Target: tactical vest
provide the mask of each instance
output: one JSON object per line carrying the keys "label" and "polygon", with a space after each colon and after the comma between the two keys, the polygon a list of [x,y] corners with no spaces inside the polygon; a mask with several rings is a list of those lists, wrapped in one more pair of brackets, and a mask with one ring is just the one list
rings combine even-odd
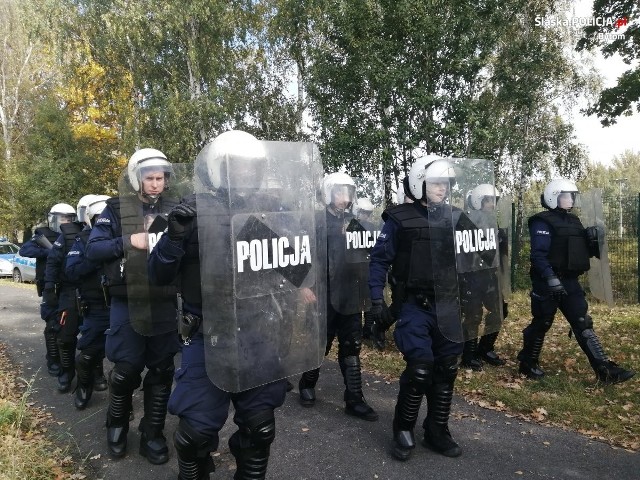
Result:
{"label": "tactical vest", "polygon": [[552,233],[551,244],[547,258],[556,273],[561,275],[578,276],[590,269],[590,257],[584,228],[579,218],[575,215],[568,212],[566,214],[552,210],[539,213],[529,218],[529,226],[534,219],[542,220],[551,227]]}
{"label": "tactical vest", "polygon": [[[79,286],[79,288],[82,299],[91,303],[97,303],[104,305],[105,301],[101,283],[101,276],[103,271],[102,267],[98,267],[97,269],[82,277]],[[85,251],[91,231],[91,229],[83,229],[78,235],[79,240],[85,248]]]}
{"label": "tactical vest", "polygon": [[400,225],[397,234],[397,242],[396,255],[392,267],[394,279],[403,284],[407,292],[426,294],[432,300],[437,295],[457,296],[457,284],[452,215],[460,216],[458,212],[453,212],[449,206],[441,207],[432,213],[422,206],[411,202],[411,204],[402,204],[387,210],[383,214],[383,219],[391,218]]}
{"label": "tactical vest", "polygon": [[[147,281],[148,277],[144,274],[138,276],[136,272],[146,272],[148,252],[135,249],[124,252],[124,256],[112,260],[105,263],[104,268],[110,295],[122,297],[129,296],[127,285],[135,286],[137,281]],[[145,232],[144,223],[143,204],[136,195],[125,197],[114,197],[107,200],[107,207],[111,207],[120,221],[113,231],[114,237],[122,236],[123,230],[130,232]],[[149,285],[143,288],[150,298],[167,297],[175,298],[177,287],[173,284],[166,286],[155,286]],[[160,214],[168,214],[177,204],[176,200],[160,197],[156,204],[156,212]]]}
{"label": "tactical vest", "polygon": [[[59,234],[55,232],[48,227],[40,227],[35,230],[34,235],[43,235],[52,244],[58,239]],[[36,282],[44,282],[44,276],[46,267],[47,257],[43,258],[36,258]]]}
{"label": "tactical vest", "polygon": [[71,249],[78,235],[83,230],[83,224],[76,222],[72,222],[59,225],[63,236],[64,242],[62,246],[63,255],[64,253],[62,264],[60,268],[60,288],[75,288],[77,285],[69,280],[65,272],[67,254]]}

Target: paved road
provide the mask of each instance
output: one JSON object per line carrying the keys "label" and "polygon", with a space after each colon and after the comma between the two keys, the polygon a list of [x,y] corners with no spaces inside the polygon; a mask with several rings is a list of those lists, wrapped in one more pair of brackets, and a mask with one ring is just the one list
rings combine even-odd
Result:
{"label": "paved road", "polygon": [[[470,405],[460,398],[455,398],[450,428],[463,449],[463,455],[455,460],[440,456],[418,445],[411,459],[403,464],[393,460],[388,453],[394,403],[398,387],[397,382],[388,383],[372,375],[365,375],[365,395],[380,415],[380,421],[372,423],[346,416],[343,412],[341,377],[336,362],[325,362],[317,390],[318,402],[313,409],[305,409],[298,405],[296,391],[289,393],[285,404],[277,413],[278,436],[273,444],[268,479],[322,480],[409,479],[559,479],[638,480],[640,476],[640,455],[614,448],[572,432],[518,420],[497,412]],[[44,325],[38,315],[38,299],[33,288],[26,289],[9,285],[0,285],[0,341],[8,345],[10,357],[19,364],[23,378],[35,378],[32,399],[38,406],[51,413],[55,422],[51,430],[71,444],[76,457],[86,459],[91,479],[114,479],[159,480],[177,478],[177,466],[172,444],[170,462],[162,466],[152,466],[136,452],[140,434],[136,430],[138,420],[142,415],[142,392],[136,392],[134,399],[135,417],[129,436],[129,454],[121,460],[110,460],[106,447],[104,423],[107,392],[96,392],[87,410],[80,412],[73,407],[72,394],[58,394],[55,380],[46,373],[42,330]],[[232,479],[235,466],[226,444],[234,425],[228,423],[221,433],[220,452],[215,458],[217,469],[212,478],[224,480]],[[177,424],[176,417],[168,416],[166,432],[171,435]]]}

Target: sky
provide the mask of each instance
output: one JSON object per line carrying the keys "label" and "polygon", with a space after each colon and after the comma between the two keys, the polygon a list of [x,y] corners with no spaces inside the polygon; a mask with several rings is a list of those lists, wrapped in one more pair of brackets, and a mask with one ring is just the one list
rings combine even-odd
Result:
{"label": "sky", "polygon": [[[603,127],[596,116],[587,116],[580,113],[577,107],[572,113],[570,119],[574,125],[577,140],[587,147],[590,160],[605,165],[610,165],[614,156],[622,154],[626,150],[631,150],[635,152],[640,152],[640,112],[628,117],[619,117],[615,126]],[[610,87],[615,85],[617,77],[631,67],[623,63],[618,55],[606,59],[597,51],[595,59],[595,64],[603,78],[604,87]],[[583,16],[590,16],[592,0],[579,0],[575,5],[574,15]]]}

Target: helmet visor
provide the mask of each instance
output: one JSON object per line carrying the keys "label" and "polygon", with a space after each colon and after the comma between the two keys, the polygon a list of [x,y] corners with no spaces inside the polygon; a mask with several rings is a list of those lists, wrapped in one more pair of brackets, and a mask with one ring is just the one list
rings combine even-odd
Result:
{"label": "helmet visor", "polygon": [[48,220],[49,228],[57,233],[61,233],[61,227],[60,229],[61,224],[70,223],[76,221],[76,214],[48,213]]}

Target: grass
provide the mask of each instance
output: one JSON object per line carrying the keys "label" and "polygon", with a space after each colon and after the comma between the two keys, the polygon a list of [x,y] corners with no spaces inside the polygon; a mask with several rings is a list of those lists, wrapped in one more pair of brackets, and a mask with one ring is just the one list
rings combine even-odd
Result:
{"label": "grass", "polygon": [[[547,375],[540,381],[530,381],[518,374],[518,364],[515,359],[522,343],[522,330],[531,320],[529,296],[523,292],[514,294],[509,304],[509,313],[496,344],[496,350],[508,363],[503,367],[485,366],[482,372],[460,369],[455,391],[469,402],[541,423],[546,423],[574,430],[593,438],[633,451],[640,451],[640,373],[625,383],[611,386],[598,385],[593,371],[574,338],[568,337],[569,325],[559,312],[551,329],[547,335],[541,357],[541,365]],[[589,311],[594,320],[594,328],[611,359],[625,367],[640,372],[640,306],[617,306],[613,308],[592,303]],[[396,379],[405,367],[402,357],[396,350],[389,332],[387,350],[381,353],[365,345],[362,354],[365,369],[391,379]]]}
{"label": "grass", "polygon": [[6,355],[6,347],[0,344],[0,480],[80,480],[86,477],[81,466],[74,463],[68,449],[58,445],[50,439],[47,426],[51,420],[49,416],[36,409],[28,402],[33,382],[18,378],[13,375],[14,369]]}

